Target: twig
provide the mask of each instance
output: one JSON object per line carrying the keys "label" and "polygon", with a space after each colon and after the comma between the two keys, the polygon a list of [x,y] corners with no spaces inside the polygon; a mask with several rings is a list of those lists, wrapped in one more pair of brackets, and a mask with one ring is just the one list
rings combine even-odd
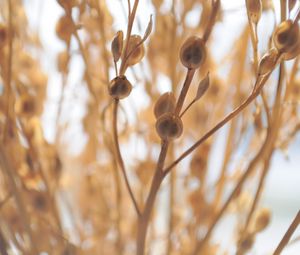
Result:
{"label": "twig", "polygon": [[280,242],[274,252],[273,255],[280,255],[285,246],[287,245],[292,235],[298,226],[300,222],[300,210],[299,210],[296,216],[291,224]]}
{"label": "twig", "polygon": [[129,182],[126,172],[125,166],[121,153],[119,145],[118,135],[117,122],[118,105],[119,101],[118,99],[115,99],[114,104],[113,123],[113,133],[115,146],[117,159],[118,163],[120,167],[125,181],[126,187],[128,191],[135,208],[137,214],[139,215],[141,214],[135,198],[130,185]]}
{"label": "twig", "polygon": [[[133,25],[133,23],[136,13],[139,2],[139,0],[135,0],[133,8],[129,16],[128,24],[127,28],[127,32],[126,37],[124,50],[123,55],[123,57],[127,56],[129,46],[129,42]],[[126,62],[124,57],[121,63],[120,70],[119,72],[121,76],[122,75],[123,75],[126,69]]]}
{"label": "twig", "polygon": [[216,20],[216,17],[220,7],[220,0],[212,0],[212,9],[208,23],[208,24],[204,33],[203,38],[203,39],[205,43],[208,39],[210,35],[214,24]]}
{"label": "twig", "polygon": [[177,164],[191,153],[200,145],[212,135],[222,127],[228,122],[236,116],[250,104],[259,94],[261,90],[261,89],[267,80],[270,75],[269,73],[268,75],[264,77],[260,80],[260,78],[257,79],[256,84],[259,84],[257,88],[251,94],[242,104],[230,113],[222,120],[218,123],[210,130],[204,135],[188,149],[183,153],[172,163],[166,168],[164,170],[164,175],[167,175],[172,169]]}
{"label": "twig", "polygon": [[178,100],[176,104],[175,111],[175,115],[179,115],[179,114],[181,110],[185,99],[191,83],[194,75],[195,73],[195,69],[188,69],[187,72],[185,80],[180,94]]}

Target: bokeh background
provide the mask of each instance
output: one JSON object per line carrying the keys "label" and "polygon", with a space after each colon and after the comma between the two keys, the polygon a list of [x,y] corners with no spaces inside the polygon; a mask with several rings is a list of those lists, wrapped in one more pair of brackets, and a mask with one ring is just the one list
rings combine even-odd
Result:
{"label": "bokeh background", "polygon": [[[274,154],[262,199],[261,204],[272,209],[272,221],[267,230],[260,234],[257,239],[252,254],[270,254],[282,237],[300,207],[300,133],[286,152],[278,151]],[[43,116],[43,126],[46,138],[52,143],[55,138],[55,122],[57,115],[57,108],[61,90],[61,76],[56,69],[56,62],[57,54],[64,49],[64,45],[57,37],[55,33],[55,26],[58,19],[64,12],[55,0],[24,0],[25,6],[31,29],[37,31],[40,37],[43,50],[34,52],[42,61],[42,68],[48,75],[48,84],[47,99]],[[62,123],[66,117],[71,121],[64,139],[68,145],[67,150],[71,153],[76,154],[80,152],[86,141],[80,122],[85,112],[85,104],[88,93],[85,87],[80,84],[81,75],[83,71],[83,64],[80,56],[72,58],[71,68],[72,72],[69,77],[65,91],[65,97],[61,118]],[[245,9],[243,0],[222,0],[222,5],[225,10],[224,21],[221,25],[216,26],[213,33],[216,42],[214,46],[216,57],[222,57],[229,48],[243,25],[247,22]],[[230,248],[233,243],[230,235],[223,234],[232,230],[234,218],[229,215],[219,225],[214,238],[222,241],[222,245]],[[114,25],[114,30],[126,29],[126,20],[119,0],[107,0],[108,5],[116,17]],[[154,21],[156,16],[149,0],[141,0],[137,15],[139,16],[143,26],[147,25],[149,15],[154,13]],[[264,14],[260,23],[264,23],[264,29],[258,28],[259,39],[266,32],[265,27],[274,25],[273,15]],[[282,255],[300,255],[300,242],[287,246]],[[224,143],[221,135],[226,128],[217,133],[218,140],[213,152],[217,157],[222,154]],[[143,106],[145,99],[142,92],[136,89],[135,93],[140,94],[134,101],[134,106]],[[213,161],[209,173],[211,180],[215,179],[214,169],[218,168],[218,161]],[[196,9],[188,15],[189,22],[193,23],[197,19],[199,10]],[[164,80],[165,86],[161,88],[161,92],[167,91],[170,87],[170,81]],[[292,237],[296,238],[300,236],[300,227]],[[157,219],[163,231],[164,221]],[[279,7],[279,0],[273,0],[275,6]],[[161,209],[162,213],[168,209],[162,206]],[[159,254],[159,242],[156,246]],[[73,45],[75,51],[77,46]]]}

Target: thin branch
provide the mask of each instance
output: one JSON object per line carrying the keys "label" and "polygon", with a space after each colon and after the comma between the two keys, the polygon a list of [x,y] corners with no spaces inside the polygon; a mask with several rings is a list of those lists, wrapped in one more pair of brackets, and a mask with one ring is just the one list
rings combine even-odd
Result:
{"label": "thin branch", "polygon": [[[135,0],[133,8],[129,16],[128,24],[127,28],[127,32],[126,36],[124,52],[123,51],[123,56],[127,56],[127,54],[129,46],[129,42],[133,25],[133,23],[136,13],[139,2],[139,0]],[[122,75],[125,73],[126,67],[126,63],[125,58],[124,58],[121,63],[120,70],[119,72],[121,76]]]}
{"label": "thin branch", "polygon": [[287,245],[291,237],[298,226],[300,222],[300,210],[299,210],[296,216],[291,224],[280,242],[277,247],[273,254],[274,255],[280,255],[285,246]]}
{"label": "thin branch", "polygon": [[117,99],[115,99],[114,103],[113,122],[113,134],[116,152],[117,160],[122,172],[125,182],[126,186],[130,196],[135,208],[137,214],[140,216],[140,211],[133,193],[127,176],[125,166],[121,153],[119,144],[118,135],[117,120],[118,106],[119,100]]}
{"label": "thin branch", "polygon": [[188,105],[182,112],[179,117],[182,118],[182,117],[187,111],[196,101],[196,99],[193,99]]}
{"label": "thin branch", "polygon": [[212,0],[212,9],[208,23],[205,31],[203,37],[204,42],[206,42],[208,39],[212,31],[212,29],[216,20],[216,17],[218,13],[220,6],[220,0]]}
{"label": "thin branch", "polygon": [[178,100],[176,104],[175,111],[175,115],[179,115],[183,105],[185,99],[191,83],[194,75],[195,73],[195,69],[188,69],[187,72],[185,80],[180,94]]}
{"label": "thin branch", "polygon": [[[266,82],[267,81],[270,74],[268,74],[260,80],[260,78],[258,78],[254,87],[257,87],[245,101],[238,107],[230,113],[222,120],[218,123],[210,130],[204,135],[180,156],[164,170],[164,175],[167,175],[172,169],[175,165],[176,165],[191,153],[200,145],[205,141],[212,135],[221,128],[232,119],[235,117],[242,111],[259,95],[261,90],[263,86]],[[255,85],[260,84],[257,86]]]}

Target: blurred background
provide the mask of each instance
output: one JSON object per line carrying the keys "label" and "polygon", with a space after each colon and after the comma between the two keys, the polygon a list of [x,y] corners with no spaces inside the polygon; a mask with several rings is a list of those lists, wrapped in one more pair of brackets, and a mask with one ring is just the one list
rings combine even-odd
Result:
{"label": "blurred background", "polygon": [[[258,255],[271,253],[282,237],[300,207],[300,134],[286,151],[276,151],[272,159],[271,165],[261,203],[262,205],[270,208],[272,212],[272,221],[267,230],[259,234],[252,253]],[[57,37],[55,31],[56,22],[63,13],[62,8],[53,0],[24,0],[31,29],[37,31],[40,37],[43,50],[39,52],[34,52],[42,61],[42,68],[48,76],[48,84],[47,99],[44,112],[42,116],[45,135],[49,142],[54,142],[56,131],[55,126],[61,89],[61,76],[56,69],[56,60],[59,52],[63,50],[65,46]],[[81,58],[74,57],[71,64],[72,73],[69,77],[65,91],[65,100],[62,108],[61,121],[67,118],[72,121],[64,138],[69,145],[67,149],[70,153],[77,154],[82,150],[86,141],[81,124],[81,120],[85,112],[85,103],[87,99],[87,90],[80,83],[83,66]],[[213,33],[215,43],[214,55],[222,57],[227,50],[232,47],[232,43],[241,29],[241,25],[247,22],[244,0],[222,0],[222,5],[225,10],[223,23],[216,26]],[[233,243],[229,240],[232,236],[223,234],[232,230],[234,217],[229,215],[219,225],[214,238],[222,241],[222,246],[230,248]],[[126,19],[119,0],[109,0],[107,2],[115,17],[114,30],[126,30]],[[144,28],[147,24],[150,14],[156,14],[149,0],[141,0],[137,14]],[[264,14],[258,28],[258,37],[263,38],[264,33],[270,31],[274,23],[272,15]],[[284,249],[283,255],[300,255],[300,241]],[[223,130],[217,134],[218,142],[213,151],[215,156],[221,155],[224,144],[222,137]],[[143,93],[137,88],[135,92],[140,95],[133,105],[143,107],[144,101]],[[209,168],[209,178],[215,179],[214,169],[219,167],[217,160]],[[196,22],[198,9],[187,17],[191,23]],[[165,87],[160,88],[162,93],[170,88],[170,81],[164,80]],[[300,229],[299,227],[292,239],[300,236]],[[273,0],[274,4],[279,8],[279,0]],[[168,208],[161,207],[162,212]],[[271,28],[266,30],[266,25]],[[114,70],[110,70],[112,76]],[[157,248],[159,254],[159,242]],[[169,9],[166,2],[166,9]],[[130,112],[130,105],[127,110]]]}

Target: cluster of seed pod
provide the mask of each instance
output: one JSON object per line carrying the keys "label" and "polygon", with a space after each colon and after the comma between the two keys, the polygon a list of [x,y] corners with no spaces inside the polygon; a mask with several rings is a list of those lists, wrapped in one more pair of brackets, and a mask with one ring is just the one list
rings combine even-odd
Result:
{"label": "cluster of seed pod", "polygon": [[182,134],[183,128],[183,124],[181,120],[178,116],[174,114],[174,112],[176,105],[176,100],[174,94],[171,92],[167,92],[160,96],[155,105],[154,109],[154,113],[157,120],[156,125],[156,130],[159,136],[164,140],[168,140],[177,138]]}
{"label": "cluster of seed pod", "polygon": [[[181,119],[179,115],[181,109],[175,109],[178,108],[178,102],[176,105],[176,100],[174,94],[171,92],[167,92],[161,96],[155,104],[154,113],[157,120],[156,123],[156,130],[158,134],[162,140],[171,140],[180,137],[183,131],[183,124]],[[205,60],[206,56],[205,42],[202,38],[195,36],[191,36],[184,42],[181,48],[180,53],[180,59],[182,64],[189,70],[193,70],[199,68]],[[207,90],[204,88],[203,93]]]}

